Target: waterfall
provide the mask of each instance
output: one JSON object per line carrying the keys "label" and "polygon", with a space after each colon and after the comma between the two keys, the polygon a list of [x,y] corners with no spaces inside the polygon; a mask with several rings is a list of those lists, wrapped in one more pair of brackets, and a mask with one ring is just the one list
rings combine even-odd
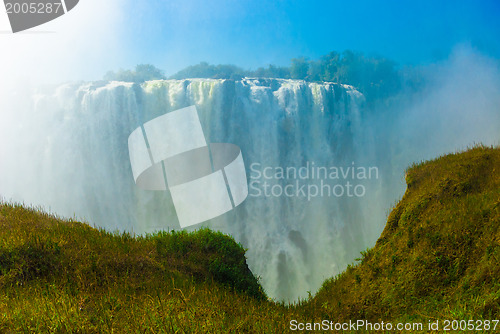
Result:
{"label": "waterfall", "polygon": [[351,86],[329,83],[309,83],[299,80],[246,78],[238,81],[213,79],[162,80],[137,84],[118,82],[75,83],[39,89],[30,98],[15,106],[16,120],[0,126],[0,130],[9,131],[12,142],[2,146],[0,168],[0,196],[40,206],[62,216],[79,218],[112,231],[128,231],[139,234],[180,228],[169,192],[143,190],[135,186],[128,156],[127,139],[132,131],[146,122],[166,113],[195,104],[208,143],[231,143],[240,147],[245,164],[249,186],[249,196],[240,206],[221,216],[190,228],[195,229],[204,226],[230,234],[247,249],[248,264],[270,297],[280,300],[293,301],[316,292],[324,280],[339,273],[378,237],[385,217],[382,205],[375,205],[381,190],[377,166],[371,166],[362,121],[364,97]]}

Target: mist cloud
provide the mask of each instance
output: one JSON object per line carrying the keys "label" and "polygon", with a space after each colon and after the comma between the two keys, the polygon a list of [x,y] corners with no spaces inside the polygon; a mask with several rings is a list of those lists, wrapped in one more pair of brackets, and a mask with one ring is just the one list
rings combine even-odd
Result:
{"label": "mist cloud", "polygon": [[417,69],[423,84],[417,91],[409,89],[391,103],[390,107],[380,107],[364,121],[370,124],[372,136],[366,140],[372,141],[370,148],[378,153],[378,159],[389,162],[393,172],[402,176],[405,170],[411,163],[434,158],[440,155],[465,149],[476,144],[495,145],[500,144],[500,69],[498,60],[489,58],[470,46],[465,44],[457,46],[447,59],[441,62],[428,65]]}
{"label": "mist cloud", "polygon": [[124,24],[122,20],[122,11],[118,0],[101,1],[97,0],[86,0],[80,2],[74,9],[57,19],[24,32],[13,34],[9,32],[10,28],[5,11],[0,14],[0,43],[2,51],[0,55],[0,71],[2,75],[0,85],[5,87],[11,85],[13,81],[28,83],[57,83],[68,80],[82,80],[97,79],[96,75],[101,75],[111,68],[122,56],[120,41],[121,30]]}

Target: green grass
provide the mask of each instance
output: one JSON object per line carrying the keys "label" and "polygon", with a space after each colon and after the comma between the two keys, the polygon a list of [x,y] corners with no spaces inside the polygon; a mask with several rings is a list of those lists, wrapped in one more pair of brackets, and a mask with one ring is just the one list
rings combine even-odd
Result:
{"label": "green grass", "polygon": [[285,327],[285,307],[268,301],[256,279],[247,267],[243,248],[227,235],[205,229],[190,233],[182,232],[160,233],[143,237],[133,237],[128,234],[114,234],[92,228],[79,222],[61,220],[37,210],[10,204],[1,204],[0,212],[0,332],[112,332],[181,332],[267,332],[269,328]]}
{"label": "green grass", "polygon": [[387,224],[375,247],[363,252],[359,264],[351,267],[338,277],[326,281],[309,306],[326,317],[334,316],[338,319],[362,318],[371,320],[414,321],[427,321],[431,319],[498,319],[500,307],[500,152],[498,148],[475,147],[463,153],[448,155],[429,162],[414,165],[407,170],[406,179],[408,187],[406,193],[389,215]]}
{"label": "green grass", "polygon": [[360,259],[343,273],[325,281],[317,295],[293,305],[285,305],[269,300],[246,264],[245,250],[229,236],[205,229],[194,232],[163,232],[152,235],[134,237],[128,234],[109,233],[78,222],[59,219],[40,210],[7,203],[0,204],[0,333],[109,333],[281,333],[289,331],[291,319],[301,322],[317,322],[326,319],[338,322],[361,319],[377,322],[423,322],[439,320],[498,319],[500,308],[500,148],[476,147],[462,153],[453,154],[412,166],[407,170],[406,179],[408,187],[406,193],[390,214],[384,231],[374,247],[361,253]]}

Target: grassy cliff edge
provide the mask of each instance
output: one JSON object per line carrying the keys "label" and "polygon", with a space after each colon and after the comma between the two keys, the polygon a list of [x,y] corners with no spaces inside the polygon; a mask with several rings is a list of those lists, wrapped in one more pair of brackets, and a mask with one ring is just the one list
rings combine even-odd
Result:
{"label": "grassy cliff edge", "polygon": [[166,232],[140,237],[106,232],[75,221],[62,220],[41,211],[7,203],[0,203],[0,332],[59,332],[96,333],[100,332],[181,333],[229,332],[268,333],[289,332],[291,319],[311,324],[323,321],[344,322],[359,320],[425,323],[437,319],[496,319],[500,313],[500,148],[476,147],[465,152],[452,154],[411,166],[406,173],[407,191],[388,217],[387,225],[374,247],[363,252],[357,264],[349,266],[345,272],[326,281],[314,297],[289,306],[269,300],[246,264],[243,247],[224,234],[204,229],[194,232]]}
{"label": "grassy cliff edge", "polygon": [[431,161],[413,165],[406,172],[407,191],[389,215],[385,229],[373,248],[361,253],[360,264],[350,267],[342,274],[325,282],[312,301],[317,313],[321,313],[323,317],[335,316],[337,320],[360,319],[375,320],[426,321],[436,319],[498,319],[500,308],[500,148],[476,147],[465,152],[447,155]]}

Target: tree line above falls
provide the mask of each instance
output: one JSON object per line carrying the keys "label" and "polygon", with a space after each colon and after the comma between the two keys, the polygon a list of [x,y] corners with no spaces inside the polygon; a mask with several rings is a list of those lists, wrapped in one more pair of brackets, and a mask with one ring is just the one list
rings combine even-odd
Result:
{"label": "tree line above falls", "polygon": [[[225,64],[214,65],[204,62],[184,68],[168,78],[169,79],[205,78],[220,79],[231,79],[238,80],[244,77],[258,77],[292,79],[299,79],[311,82],[325,81],[352,85],[365,95],[368,103],[385,99],[400,92],[403,86],[415,86],[419,85],[416,74],[407,69],[400,69],[394,61],[383,57],[373,56],[367,56],[360,52],[347,50],[340,53],[333,51],[317,60],[310,60],[304,57],[295,58],[291,59],[290,66],[286,67],[271,65],[267,67],[260,67],[255,70],[245,70],[237,66]],[[104,77],[105,80],[113,80],[133,82],[142,82],[156,79],[168,79],[165,75],[163,71],[150,64],[141,64],[136,66],[135,70],[108,71]]]}

